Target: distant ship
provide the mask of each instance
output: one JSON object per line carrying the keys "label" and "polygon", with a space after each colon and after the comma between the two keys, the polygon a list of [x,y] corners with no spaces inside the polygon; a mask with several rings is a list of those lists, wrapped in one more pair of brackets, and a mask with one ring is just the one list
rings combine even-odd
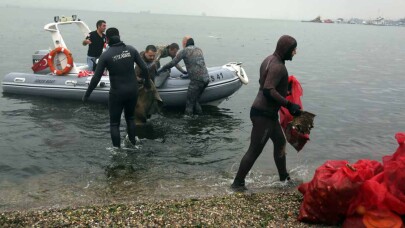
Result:
{"label": "distant ship", "polygon": [[319,16],[317,17],[316,18],[312,20],[306,21],[303,20],[302,22],[309,22],[322,23],[321,17]]}
{"label": "distant ship", "polygon": [[375,19],[367,21],[363,21],[363,24],[370,25],[386,25],[385,20],[384,18],[379,16],[380,17],[378,17]]}
{"label": "distant ship", "polygon": [[303,20],[302,22],[306,22],[321,23],[334,23],[334,21],[330,19],[322,20],[321,21],[321,17],[320,16],[316,17],[316,18],[312,20],[306,21]]}

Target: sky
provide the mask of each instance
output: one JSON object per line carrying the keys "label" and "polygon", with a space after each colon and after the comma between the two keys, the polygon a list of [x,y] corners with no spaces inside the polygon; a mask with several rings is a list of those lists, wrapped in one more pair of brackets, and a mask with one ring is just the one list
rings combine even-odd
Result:
{"label": "sky", "polygon": [[186,0],[96,0],[69,0],[65,1],[45,0],[28,1],[26,0],[1,0],[0,6],[10,5],[24,7],[49,8],[60,8],[101,11],[128,12],[150,11],[151,13],[164,14],[199,15],[205,14],[208,16],[277,19],[292,20],[309,20],[319,16],[323,19],[334,19],[341,18],[348,19],[352,18],[373,19],[380,16],[389,19],[397,20],[405,17],[405,0]]}

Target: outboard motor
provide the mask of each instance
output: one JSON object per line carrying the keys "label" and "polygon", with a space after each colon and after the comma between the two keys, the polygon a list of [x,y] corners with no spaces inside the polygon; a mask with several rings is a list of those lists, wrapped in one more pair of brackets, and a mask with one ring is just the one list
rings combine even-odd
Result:
{"label": "outboard motor", "polygon": [[[33,65],[41,61],[43,57],[49,53],[49,50],[37,50],[32,56],[32,63]],[[33,73],[38,74],[46,74],[50,73],[50,71],[49,67],[47,67],[42,70]],[[43,62],[45,68],[45,63],[47,66],[47,60]]]}

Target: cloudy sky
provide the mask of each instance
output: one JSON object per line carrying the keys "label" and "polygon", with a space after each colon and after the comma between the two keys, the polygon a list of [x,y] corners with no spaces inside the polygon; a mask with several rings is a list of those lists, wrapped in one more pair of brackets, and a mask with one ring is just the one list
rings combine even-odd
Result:
{"label": "cloudy sky", "polygon": [[66,1],[44,0],[29,1],[25,0],[1,0],[0,6],[10,5],[23,7],[56,8],[63,8],[101,11],[136,12],[149,10],[154,13],[193,15],[200,15],[204,13],[208,16],[235,17],[263,18],[297,20],[305,20],[312,19],[319,15],[324,19],[335,19],[340,17],[347,19],[354,18],[371,19],[381,16],[387,19],[396,19],[405,18],[405,0],[187,0],[98,0],[70,0]]}

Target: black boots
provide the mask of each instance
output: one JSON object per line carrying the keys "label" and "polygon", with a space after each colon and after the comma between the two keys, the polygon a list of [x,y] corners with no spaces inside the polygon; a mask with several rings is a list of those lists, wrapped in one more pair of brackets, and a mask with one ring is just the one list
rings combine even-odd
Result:
{"label": "black boots", "polygon": [[245,180],[240,180],[242,179],[235,178],[231,186],[231,188],[235,191],[240,192],[245,191],[248,189],[245,186]]}

